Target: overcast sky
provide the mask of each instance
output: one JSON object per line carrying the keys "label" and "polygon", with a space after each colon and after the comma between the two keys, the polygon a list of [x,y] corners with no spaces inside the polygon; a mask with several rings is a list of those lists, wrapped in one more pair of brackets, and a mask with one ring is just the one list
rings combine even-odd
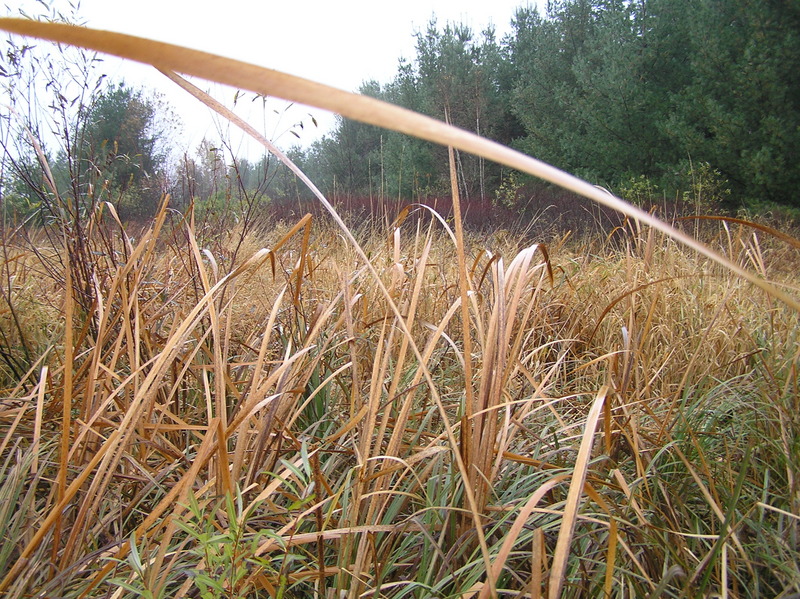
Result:
{"label": "overcast sky", "polygon": [[[531,0],[395,0],[388,2],[377,0],[282,0],[278,2],[267,0],[81,0],[79,13],[88,26],[131,34],[203,50],[250,62],[355,92],[362,82],[373,79],[383,83],[390,82],[395,74],[399,58],[414,59],[415,32],[425,29],[434,16],[440,26],[448,22],[465,23],[477,34],[492,24],[499,40],[510,31],[510,22],[517,8],[536,2]],[[204,135],[216,137],[216,129],[208,110],[153,70],[145,67],[122,66],[120,62],[108,58],[105,67],[111,76],[158,88],[181,116],[186,130],[185,143],[194,147]],[[310,125],[302,131],[303,146],[316,139],[332,125],[334,117],[322,111],[297,107],[279,119],[268,109],[270,120],[264,123],[263,111],[243,115],[274,137],[301,118]],[[203,84],[217,99],[230,106],[233,99],[233,90]],[[299,140],[285,134],[278,141],[285,148]],[[309,111],[319,123],[319,131],[311,131]],[[276,103],[269,108],[282,111],[285,105]],[[15,4],[12,0],[6,13],[11,15]],[[17,0],[29,6],[29,0]]]}

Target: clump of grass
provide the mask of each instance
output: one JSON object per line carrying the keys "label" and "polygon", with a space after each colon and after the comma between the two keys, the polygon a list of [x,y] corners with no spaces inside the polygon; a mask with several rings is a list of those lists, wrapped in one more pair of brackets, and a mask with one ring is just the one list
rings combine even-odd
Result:
{"label": "clump of grass", "polygon": [[[0,589],[7,596],[277,596],[363,597],[624,596],[780,595],[800,590],[798,519],[798,310],[787,289],[797,285],[796,274],[772,267],[773,245],[762,243],[764,229],[741,234],[725,223],[713,249],[594,189],[590,195],[635,217],[604,240],[566,239],[519,248],[473,236],[462,227],[459,198],[453,190],[453,228],[433,210],[422,208],[416,220],[403,211],[389,226],[376,221],[355,235],[330,207],[334,225],[303,216],[263,242],[252,227],[228,252],[224,238],[205,245],[190,212],[173,219],[166,202],[151,225],[132,239],[118,221],[95,214],[85,242],[104,251],[73,254],[56,243],[46,251],[62,257],[61,268],[44,269],[26,293],[58,307],[65,320],[41,345],[53,348],[32,359],[0,408]],[[143,42],[123,48],[126,38],[44,26],[65,41],[80,41],[190,72],[201,71],[198,54]],[[335,94],[328,105],[404,130],[421,121],[401,111],[369,116],[374,104]],[[239,76],[273,83],[290,96],[306,94],[301,82],[219,59],[206,74],[234,66]],[[469,136],[436,127],[428,136],[464,149],[477,148]],[[511,165],[559,178],[555,171],[495,148]],[[77,298],[71,272],[92,271],[93,293]],[[5,252],[5,273],[20,260]],[[92,259],[91,270],[69,261]]]}

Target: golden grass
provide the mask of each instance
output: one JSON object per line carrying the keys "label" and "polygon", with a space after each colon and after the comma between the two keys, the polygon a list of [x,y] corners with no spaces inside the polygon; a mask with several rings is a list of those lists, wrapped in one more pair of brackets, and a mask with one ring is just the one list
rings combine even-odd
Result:
{"label": "golden grass", "polygon": [[[616,589],[630,568],[633,583],[652,591],[663,582],[650,555],[679,563],[685,578],[672,577],[664,586],[705,575],[701,562],[688,571],[697,548],[675,551],[652,541],[643,556],[639,531],[664,529],[714,540],[716,527],[732,526],[724,495],[741,471],[719,472],[718,458],[747,449],[748,440],[731,437],[718,445],[728,410],[741,414],[752,408],[738,400],[721,409],[713,398],[716,379],[747,389],[760,385],[752,360],[760,355],[770,369],[791,368],[798,356],[782,353],[797,326],[797,313],[748,293],[747,285],[659,239],[644,261],[635,242],[591,256],[580,247],[550,247],[554,281],[533,248],[510,248],[510,263],[480,251],[480,240],[465,235],[465,251],[483,262],[469,274],[475,398],[487,398],[473,414],[472,434],[482,433],[460,475],[454,457],[465,450],[465,388],[458,266],[450,233],[417,221],[364,241],[440,394],[440,408],[426,390],[422,370],[386,299],[366,271],[350,269],[358,255],[327,224],[305,236],[304,219],[278,240],[281,251],[261,251],[230,272],[214,273],[213,260],[188,233],[187,245],[148,253],[159,225],[142,237],[126,264],[102,279],[96,338],[89,338],[76,319],[71,384],[61,361],[69,354],[63,345],[27,393],[19,386],[2,417],[5,455],[29,455],[39,461],[35,487],[50,491],[23,504],[38,525],[13,541],[16,558],[7,564],[4,591],[15,597],[34,590],[96,597],[122,583],[144,590],[191,593],[196,581],[184,573],[213,567],[198,557],[202,543],[183,530],[201,531],[205,520],[241,552],[245,573],[239,579],[215,566],[225,585],[242,593],[323,592],[402,594],[410,577],[430,574],[430,582],[410,594],[469,592],[486,596],[540,581],[537,592],[578,596],[594,583],[580,580],[581,544],[588,534],[608,565],[599,569],[597,587]],[[657,497],[676,482],[669,474],[680,464],[700,503],[687,512],[674,505],[661,517]],[[797,419],[776,399],[759,410],[775,411],[773,418],[751,424],[776,439],[794,439]],[[747,573],[754,553],[736,529],[727,529],[726,568]],[[485,563],[460,488],[474,481],[484,534]],[[238,540],[231,538],[231,517],[214,498],[240,496]],[[687,418],[723,418],[714,430],[692,425],[696,441],[681,441]],[[533,541],[533,568],[527,576],[508,577]],[[684,518],[705,506],[712,518],[703,532]],[[792,511],[791,496],[770,491],[771,507]],[[285,273],[270,267],[269,255],[285,264],[289,251],[295,256]],[[174,270],[180,254],[194,256],[193,269]],[[191,284],[197,270],[202,271],[199,302]],[[137,574],[130,541],[135,538],[142,571]],[[60,566],[50,574],[37,565],[47,558]],[[530,531],[531,522],[550,531],[546,540]],[[792,449],[786,445],[785,476],[790,476]],[[660,474],[665,451],[677,460]],[[760,348],[756,337],[765,335],[776,348]],[[720,551],[705,553],[706,563],[719,563]],[[300,251],[310,266],[300,278]],[[196,496],[201,519],[188,508]],[[748,501],[737,510],[764,509]],[[279,555],[303,566],[280,565]],[[422,551],[424,564],[414,565],[412,557]]]}
{"label": "golden grass", "polygon": [[[175,220],[165,206],[135,243],[112,215],[92,214],[88,235],[95,301],[88,311],[77,302],[65,247],[65,267],[36,273],[22,289],[6,290],[6,304],[27,326],[3,320],[4,352],[26,366],[21,380],[10,380],[0,415],[0,527],[6,531],[0,551],[0,590],[7,596],[288,596],[347,597],[626,596],[774,595],[798,590],[798,437],[798,313],[796,271],[780,267],[782,252],[736,221],[725,222],[717,239],[705,245],[617,199],[536,161],[419,115],[260,68],[164,44],[66,26],[2,19],[0,27],[149,61],[217,110],[227,112],[174,74],[174,70],[319,106],[476,153],[557,182],[636,218],[604,241],[548,242],[493,252],[455,222],[454,230],[430,210],[413,222],[402,213],[389,231],[375,228],[357,239],[320,193],[338,228],[311,222],[309,215],[274,232],[268,249],[259,237],[246,239],[247,256],[228,266],[197,234],[191,211]],[[3,273],[37,261],[27,248],[9,254],[7,241]],[[48,311],[47,297],[64,321],[47,329]],[[54,299],[48,291],[64,280],[66,292]]]}

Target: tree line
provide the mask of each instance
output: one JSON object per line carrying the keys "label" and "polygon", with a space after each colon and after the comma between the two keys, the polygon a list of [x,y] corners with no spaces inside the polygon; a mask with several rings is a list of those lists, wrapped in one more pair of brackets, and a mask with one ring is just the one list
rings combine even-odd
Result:
{"label": "tree line", "polygon": [[[399,60],[396,74],[390,82],[366,81],[358,91],[446,121],[518,149],[635,200],[642,189],[669,196],[697,186],[695,178],[702,179],[706,192],[735,206],[775,203],[800,207],[800,6],[792,0],[550,0],[543,12],[532,6],[518,8],[511,21],[511,32],[500,40],[491,27],[477,34],[464,24],[431,22],[416,34],[416,56]],[[163,99],[142,89],[104,80],[101,61],[93,54],[60,47],[57,53],[38,53],[35,47],[10,41],[0,64],[0,74],[17,124],[10,113],[0,120],[0,144],[4,150],[0,178],[5,213],[36,214],[43,219],[65,209],[76,216],[102,201],[110,201],[124,219],[151,216],[164,193],[170,193],[177,208],[200,204],[212,209],[256,210],[262,203],[307,197],[301,185],[269,155],[254,161],[237,157],[227,143],[205,141],[192,153],[177,153],[172,145],[180,124]],[[450,195],[447,149],[397,133],[339,118],[333,130],[308,148],[294,147],[288,153],[328,195],[413,200]],[[458,185],[465,198],[497,201],[507,208],[519,207],[527,178],[473,156],[457,153]],[[76,15],[53,14],[46,18],[75,22]],[[52,174],[45,178],[43,156]],[[30,140],[41,140],[39,151]]]}
{"label": "tree line", "polygon": [[[511,33],[499,41],[491,27],[478,35],[462,24],[430,25],[416,35],[416,55],[412,61],[401,61],[395,79],[384,86],[371,80],[359,91],[450,122],[516,148],[598,184],[617,190],[634,188],[641,180],[667,194],[692,187],[692,178],[704,173],[721,189],[720,197],[735,205],[771,202],[800,206],[800,4],[792,0],[552,0],[543,12],[534,7],[520,7],[513,16]],[[362,124],[340,120],[336,129],[305,152],[305,168],[328,188],[411,197],[447,193],[450,184],[445,150]],[[459,156],[459,183],[466,197],[501,196],[521,178],[473,157]]]}

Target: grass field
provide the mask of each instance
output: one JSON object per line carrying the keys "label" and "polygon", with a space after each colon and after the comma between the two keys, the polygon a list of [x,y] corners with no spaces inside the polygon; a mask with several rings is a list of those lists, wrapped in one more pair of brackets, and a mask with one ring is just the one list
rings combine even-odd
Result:
{"label": "grass field", "polygon": [[[598,189],[496,148],[499,158],[564,184],[635,218],[604,234],[527,239],[513,230],[476,234],[464,229],[457,195],[448,220],[425,208],[352,224],[309,216],[219,232],[163,205],[153,222],[135,232],[120,225],[107,205],[51,230],[6,228],[2,236],[0,320],[0,594],[9,597],[791,597],[800,591],[800,491],[796,474],[800,451],[797,239],[759,224],[733,220],[685,221],[677,231]],[[439,139],[466,150],[472,140],[444,128]],[[396,129],[414,119],[396,112]],[[169,63],[168,47],[157,58]]]}
{"label": "grass field", "polygon": [[[63,294],[66,255],[55,249],[37,258],[24,238],[6,237],[4,259],[2,450],[0,527],[4,532],[0,562],[6,596],[392,596],[533,596],[563,584],[562,596],[776,596],[798,586],[798,314],[658,234],[626,226],[608,239],[559,240],[525,247],[511,234],[465,236],[470,289],[467,323],[462,318],[454,233],[441,221],[425,216],[388,228],[375,224],[354,231],[401,314],[393,312],[352,248],[329,222],[279,223],[239,240],[235,231],[198,240],[191,221],[162,213],[156,224],[133,239],[112,223],[94,227],[89,243],[95,307],[85,310],[78,292]],[[796,249],[739,225],[718,228],[712,241],[734,259],[796,289]]]}

